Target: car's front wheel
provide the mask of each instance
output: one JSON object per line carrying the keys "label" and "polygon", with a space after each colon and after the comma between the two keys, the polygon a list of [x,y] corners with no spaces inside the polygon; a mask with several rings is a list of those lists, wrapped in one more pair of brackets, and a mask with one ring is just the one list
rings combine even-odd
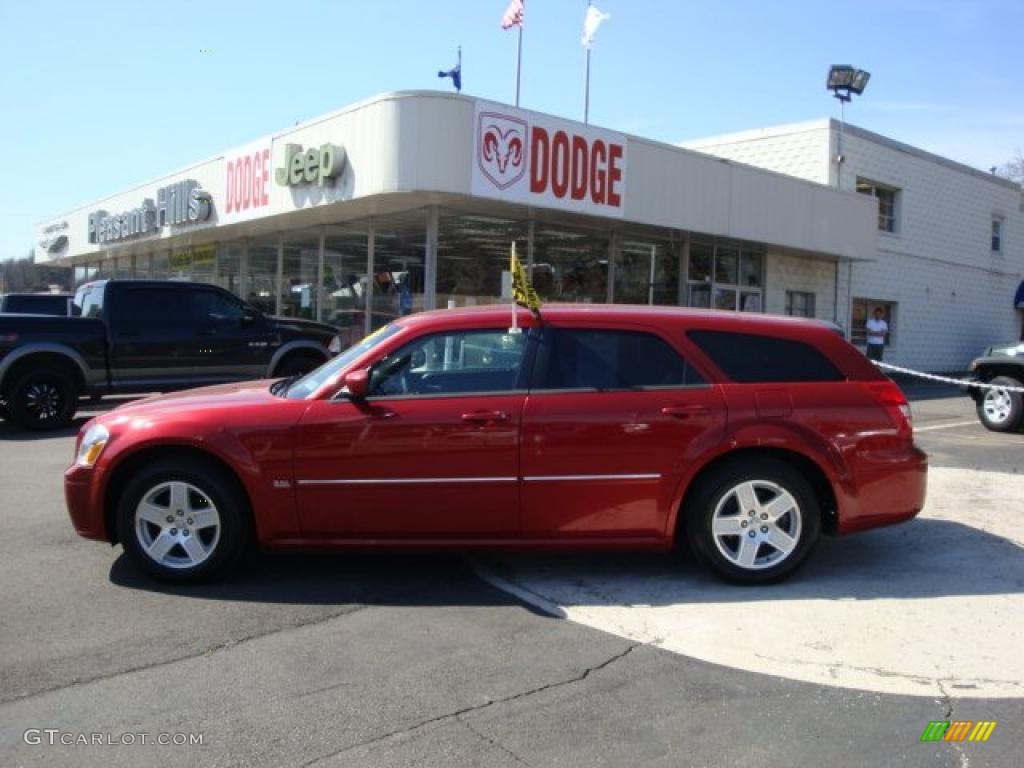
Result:
{"label": "car's front wheel", "polygon": [[118,536],[130,560],[142,571],[159,580],[180,583],[209,581],[222,576],[235,565],[244,551],[249,531],[247,501],[231,477],[213,465],[190,459],[173,459],[158,462],[138,473],[127,485],[119,501],[117,512]]}
{"label": "car's front wheel", "polygon": [[1021,392],[1011,391],[1003,387],[1021,387],[1022,383],[1013,377],[999,376],[987,383],[999,388],[985,388],[977,404],[977,413],[981,422],[988,430],[998,432],[1013,432],[1020,426],[1024,415],[1024,399]]}
{"label": "car's front wheel", "polygon": [[696,555],[726,581],[747,585],[773,583],[782,580],[806,560],[820,535],[821,523],[820,503],[810,483],[800,472],[788,464],[773,458],[766,457],[725,464],[701,482],[686,510],[687,538]]}

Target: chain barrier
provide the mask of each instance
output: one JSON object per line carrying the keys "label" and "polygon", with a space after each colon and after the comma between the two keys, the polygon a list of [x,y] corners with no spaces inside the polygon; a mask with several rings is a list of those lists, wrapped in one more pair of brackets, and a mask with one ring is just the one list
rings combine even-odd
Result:
{"label": "chain barrier", "polygon": [[1000,390],[1011,392],[1024,392],[1024,387],[1017,387],[1001,386],[985,383],[941,376],[918,371],[877,361],[871,361],[877,366],[883,369],[897,372],[923,379],[967,387],[974,387],[983,389]]}

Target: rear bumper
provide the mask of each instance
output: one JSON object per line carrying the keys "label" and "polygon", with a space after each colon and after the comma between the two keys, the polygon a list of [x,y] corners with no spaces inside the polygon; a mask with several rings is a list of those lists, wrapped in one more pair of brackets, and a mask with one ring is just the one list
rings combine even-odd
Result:
{"label": "rear bumper", "polygon": [[873,452],[859,456],[856,484],[857,488],[856,499],[840,516],[837,533],[844,534],[896,524],[913,518],[922,510],[926,499],[927,477],[927,455],[915,446],[910,446],[908,450]]}
{"label": "rear bumper", "polygon": [[88,468],[73,465],[64,473],[64,489],[66,503],[72,523],[77,533],[84,538],[102,541],[110,541],[110,536],[107,530],[102,500],[102,469]]}

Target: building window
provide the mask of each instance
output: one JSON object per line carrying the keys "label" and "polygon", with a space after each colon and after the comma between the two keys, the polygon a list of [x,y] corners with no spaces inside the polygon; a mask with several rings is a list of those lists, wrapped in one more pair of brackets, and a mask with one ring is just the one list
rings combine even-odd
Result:
{"label": "building window", "polygon": [[810,318],[815,318],[815,294],[810,292],[792,291],[786,291],[785,314],[790,316]]}
{"label": "building window", "polygon": [[878,227],[881,232],[897,233],[897,210],[899,190],[895,188],[886,186],[863,178],[858,178],[856,185],[857,192],[873,196],[878,199]]}
{"label": "building window", "polygon": [[852,303],[851,342],[856,345],[866,345],[867,341],[866,322],[874,317],[876,309],[882,310],[882,319],[888,324],[888,331],[885,335],[885,346],[889,347],[892,342],[897,304],[895,303],[869,299],[855,298]]}
{"label": "building window", "polygon": [[1002,242],[1003,220],[1002,216],[993,216],[991,226],[991,251],[997,253],[1002,253]]}
{"label": "building window", "polygon": [[733,245],[692,242],[687,277],[687,305],[694,307],[710,307],[718,309],[752,312],[761,312],[763,308],[762,294],[763,290],[764,255],[761,250]]}

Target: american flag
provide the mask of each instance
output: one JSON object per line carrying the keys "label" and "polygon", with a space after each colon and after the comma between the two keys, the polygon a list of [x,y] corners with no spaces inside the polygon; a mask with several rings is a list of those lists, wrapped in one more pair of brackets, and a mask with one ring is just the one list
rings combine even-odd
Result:
{"label": "american flag", "polygon": [[515,26],[522,27],[524,18],[525,6],[524,0],[510,0],[509,4],[502,18],[501,25],[502,29],[507,30]]}

